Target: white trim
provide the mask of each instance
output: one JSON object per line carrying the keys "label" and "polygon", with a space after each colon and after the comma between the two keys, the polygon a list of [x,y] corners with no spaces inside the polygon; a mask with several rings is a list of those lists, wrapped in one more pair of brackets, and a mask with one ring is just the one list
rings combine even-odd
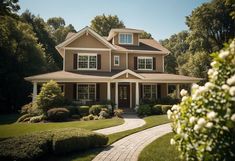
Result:
{"label": "white trim", "polygon": [[111,100],[111,91],[109,90],[111,90],[110,86],[111,86],[110,82],[107,82],[107,100]]}
{"label": "white trim", "polygon": [[[133,33],[120,32],[118,35],[118,43],[122,45],[133,45],[134,40],[133,39]],[[120,40],[120,35],[131,35],[132,40],[131,43],[121,43]]]}
{"label": "white trim", "polygon": [[126,69],[128,69],[128,52],[126,52]]}
{"label": "white trim", "polygon": [[[114,60],[113,58],[114,66],[120,66],[120,56],[118,55],[114,55]],[[115,64],[115,58],[119,59],[118,60],[118,64]]]}
{"label": "white trim", "polygon": [[36,101],[37,93],[37,82],[35,80],[33,83],[33,89],[32,102],[35,102]]}
{"label": "white trim", "polygon": [[109,70],[111,73],[112,69],[112,63],[111,58],[112,60],[112,54],[110,49],[109,54]]}
{"label": "white trim", "polygon": [[129,87],[130,91],[130,108],[132,108],[132,83],[130,81],[129,85],[130,83],[130,89]]}
{"label": "white trim", "polygon": [[[124,74],[128,73],[137,77],[137,78],[144,79],[144,77],[139,74],[136,73],[128,69],[125,70],[116,74],[111,77],[111,79],[114,79]],[[129,81],[127,80],[126,80],[127,82]]]}
{"label": "white trim", "polygon": [[63,71],[65,71],[65,61],[66,63],[65,59],[66,55],[65,57],[65,50],[64,48],[64,52],[63,63]]}
{"label": "white trim", "polygon": [[140,54],[144,55],[145,54],[157,54],[166,55],[168,54],[162,51],[158,51],[144,50],[114,50],[114,52],[123,53],[128,52],[129,53]]}
{"label": "white trim", "polygon": [[[153,57],[147,56],[138,56],[137,59],[137,70],[144,71],[153,71],[153,63],[154,65],[153,61]],[[151,69],[146,69],[146,61],[147,59],[151,59],[152,63],[152,65]],[[145,61],[145,68],[139,68],[139,59],[144,59]]]}
{"label": "white trim", "polygon": [[118,108],[118,82],[115,82],[115,100],[116,108]]}
{"label": "white trim", "polygon": [[[98,63],[97,57],[97,53],[78,53],[77,58],[77,70],[97,70],[97,64],[98,66],[97,62]],[[79,68],[79,56],[88,56],[88,68]],[[89,66],[90,62],[90,56],[96,56],[96,68],[91,68],[89,67],[90,65]]]}
{"label": "white trim", "polygon": [[135,105],[137,109],[139,105],[139,82],[136,82],[136,91],[135,89],[136,96],[135,100],[136,104]]}
{"label": "white trim", "polygon": [[168,92],[168,83],[166,83],[166,95],[167,97],[169,93]]}
{"label": "white trim", "polygon": [[[97,97],[96,94],[96,83],[92,83],[88,82],[90,83],[77,83],[77,86],[76,91],[77,89],[76,94],[76,100],[78,100],[78,85],[91,85],[95,85],[95,101]],[[88,98],[89,96],[89,86],[88,87]],[[90,99],[89,97],[88,99]]]}
{"label": "white trim", "polygon": [[71,47],[64,47],[64,49],[69,50],[78,50],[91,51],[111,51],[111,49],[101,48],[85,48]]}

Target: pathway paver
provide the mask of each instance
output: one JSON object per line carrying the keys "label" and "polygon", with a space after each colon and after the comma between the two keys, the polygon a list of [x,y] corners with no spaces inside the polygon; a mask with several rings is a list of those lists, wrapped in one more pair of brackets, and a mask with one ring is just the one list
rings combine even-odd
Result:
{"label": "pathway paver", "polygon": [[124,138],[114,143],[105,149],[94,158],[93,161],[137,161],[140,153],[144,148],[145,147],[156,139],[172,131],[172,129],[170,125],[170,123],[166,124],[165,124],[157,126],[135,133]]}
{"label": "pathway paver", "polygon": [[124,124],[117,126],[112,127],[98,130],[94,131],[95,132],[107,135],[120,132],[136,128],[143,126],[145,123],[146,122],[142,119],[136,116],[136,114],[131,115],[131,114],[127,115],[123,115],[124,121],[125,121]]}

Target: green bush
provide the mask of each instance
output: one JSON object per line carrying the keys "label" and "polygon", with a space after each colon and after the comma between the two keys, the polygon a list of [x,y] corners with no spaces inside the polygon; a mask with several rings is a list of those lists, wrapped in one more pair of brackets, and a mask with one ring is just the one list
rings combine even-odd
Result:
{"label": "green bush", "polygon": [[36,98],[36,102],[39,108],[43,110],[45,112],[50,109],[56,107],[63,106],[65,102],[65,100],[62,92],[60,87],[59,86],[55,81],[52,80],[47,83],[44,83],[39,94],[38,94]]}
{"label": "green bush", "polygon": [[137,110],[137,114],[141,116],[148,116],[152,115],[152,110],[151,106],[147,104],[143,104],[142,106],[141,104]]}
{"label": "green bush", "polygon": [[165,97],[164,97],[160,99],[157,99],[156,103],[159,104],[163,104],[172,105],[176,104],[180,102],[180,99],[176,99],[169,96]]}
{"label": "green bush", "polygon": [[78,111],[81,116],[85,116],[89,115],[89,111],[90,107],[88,106],[80,106],[78,109]]}
{"label": "green bush", "polygon": [[78,107],[74,106],[67,106],[66,109],[69,110],[70,114],[71,115],[75,115],[79,114],[79,110]]}
{"label": "green bush", "polygon": [[66,121],[69,117],[70,113],[69,112],[66,108],[53,108],[47,111],[48,120],[53,121],[57,121],[55,122],[60,121]]}
{"label": "green bush", "polygon": [[31,120],[29,119],[35,115],[32,114],[26,114],[22,115],[22,116],[18,118],[17,122],[25,122]]}
{"label": "green bush", "polygon": [[162,114],[162,105],[154,105],[151,110],[151,113],[154,115],[158,115]]}
{"label": "green bush", "polygon": [[121,109],[115,109],[114,112],[114,116],[121,118],[122,118],[123,112],[123,110]]}
{"label": "green bush", "polygon": [[102,110],[99,114],[99,118],[101,119],[105,119],[110,117],[109,113],[106,111]]}
{"label": "green bush", "polygon": [[80,115],[72,115],[71,118],[74,119],[79,120],[80,119]]}
{"label": "green bush", "polygon": [[161,108],[162,108],[162,112],[163,114],[167,114],[167,111],[171,109],[172,107],[172,105],[162,105]]}
{"label": "green bush", "polygon": [[94,120],[94,116],[95,115],[92,114],[88,115],[89,120]]}
{"label": "green bush", "polygon": [[102,108],[106,108],[106,106],[104,105],[92,105],[90,109],[89,108],[89,113],[95,115],[97,115],[98,116]]}
{"label": "green bush", "polygon": [[0,142],[0,156],[1,160],[8,161],[12,161],[12,160],[16,161],[35,160],[42,157],[43,156],[51,151],[52,147],[52,135],[51,135],[47,133],[39,133],[37,134],[33,134],[20,136],[7,139]]}
{"label": "green bush", "polygon": [[38,116],[34,116],[30,118],[29,122],[31,123],[35,123],[43,121],[45,117],[44,115],[40,115]]}
{"label": "green bush", "polygon": [[89,148],[95,147],[99,147],[107,144],[108,140],[108,137],[104,136],[105,135],[98,134],[82,129],[67,129],[62,132],[56,133],[55,132],[53,139],[53,150],[55,154],[66,154],[72,152],[76,152],[85,150]]}

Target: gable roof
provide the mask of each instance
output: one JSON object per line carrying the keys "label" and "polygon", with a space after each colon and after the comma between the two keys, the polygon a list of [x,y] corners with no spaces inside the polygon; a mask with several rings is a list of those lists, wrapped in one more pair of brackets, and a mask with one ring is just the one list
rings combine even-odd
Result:
{"label": "gable roof", "polygon": [[124,74],[130,74],[140,79],[144,79],[145,78],[141,75],[137,73],[132,71],[133,70],[125,69],[127,70],[123,70],[123,71],[116,74],[111,77],[111,79],[114,79],[119,77],[120,76]]}
{"label": "gable roof", "polygon": [[107,38],[108,42],[109,41],[116,35],[116,33],[124,32],[133,33],[142,33],[145,31],[143,30],[136,29],[130,28],[113,28],[115,29],[111,29]]}

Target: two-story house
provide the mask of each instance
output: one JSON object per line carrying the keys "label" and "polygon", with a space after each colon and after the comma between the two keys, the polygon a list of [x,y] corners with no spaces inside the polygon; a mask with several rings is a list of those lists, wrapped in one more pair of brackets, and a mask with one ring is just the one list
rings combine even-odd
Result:
{"label": "two-story house", "polygon": [[64,42],[55,47],[63,58],[63,70],[55,72],[32,76],[25,78],[27,80],[33,82],[33,99],[34,101],[37,94],[37,88],[38,84],[46,82],[50,80],[54,80],[62,86],[65,97],[69,99],[78,101],[81,103],[85,103],[92,101],[110,100],[114,101],[117,107],[128,107],[132,108],[139,104],[141,99],[159,99],[167,96],[172,86],[177,92],[177,98],[179,95],[180,85],[187,84],[191,84],[199,81],[201,79],[187,76],[164,73],[164,57],[169,54],[169,50],[165,48],[154,39],[141,39],[140,34],[145,31],[134,29],[125,28],[119,29],[112,29],[107,37],[102,37],[87,26],[76,33],[69,33]]}

